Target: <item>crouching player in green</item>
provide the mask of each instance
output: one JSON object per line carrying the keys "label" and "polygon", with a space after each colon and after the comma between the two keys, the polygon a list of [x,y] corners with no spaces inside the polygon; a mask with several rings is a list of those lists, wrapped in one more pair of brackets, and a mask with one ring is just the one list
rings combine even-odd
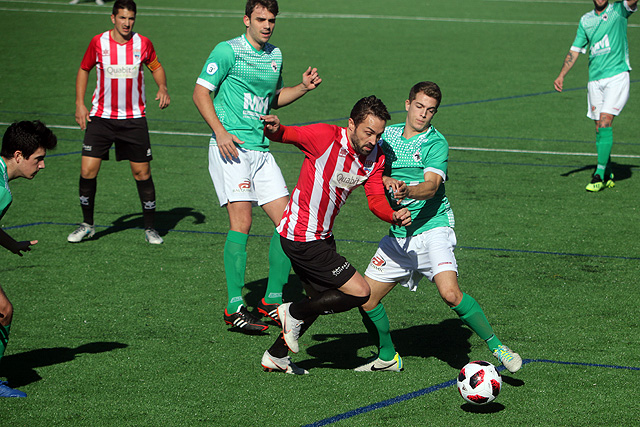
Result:
{"label": "crouching player in green", "polygon": [[402,371],[403,363],[391,340],[389,321],[381,301],[398,283],[414,291],[423,275],[434,282],[442,298],[468,327],[485,341],[495,357],[511,372],[517,372],[523,363],[521,357],[506,346],[497,338],[485,315],[476,300],[460,290],[457,278],[457,264],[453,252],[456,245],[453,213],[445,193],[444,182],[447,176],[448,144],[444,137],[431,125],[431,120],[436,113],[442,97],[440,89],[434,82],[421,82],[412,87],[405,103],[407,114],[405,123],[387,126],[380,142],[387,160],[383,181],[392,206],[409,208],[413,223],[406,227],[391,226],[389,235],[383,237],[365,273],[365,278],[371,289],[371,297],[360,309],[370,334],[379,344],[378,356],[355,371]]}
{"label": "crouching player in green", "polygon": [[[45,167],[44,160],[47,150],[55,148],[57,144],[57,138],[41,121],[22,121],[13,124],[8,127],[3,137],[0,155],[0,173],[2,177],[0,188],[0,219],[4,216],[12,201],[12,196],[9,186],[9,181],[21,177],[29,179],[33,179],[39,170]],[[0,361],[7,345],[13,313],[13,307],[0,285]],[[30,246],[36,244],[38,240],[17,242],[4,231],[0,229],[0,245],[17,255],[22,256],[22,252],[30,251]],[[9,387],[6,382],[0,380],[0,397],[26,397],[26,393]]]}

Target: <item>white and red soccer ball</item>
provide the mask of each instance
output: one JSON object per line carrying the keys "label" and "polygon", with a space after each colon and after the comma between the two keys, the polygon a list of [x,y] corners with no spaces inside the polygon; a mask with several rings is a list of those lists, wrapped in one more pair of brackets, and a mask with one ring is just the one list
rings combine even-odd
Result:
{"label": "white and red soccer ball", "polygon": [[495,367],[491,363],[484,361],[473,361],[464,366],[459,373],[457,380],[457,387],[460,394],[465,401],[473,404],[480,405],[492,402],[498,395],[502,386],[502,377]]}

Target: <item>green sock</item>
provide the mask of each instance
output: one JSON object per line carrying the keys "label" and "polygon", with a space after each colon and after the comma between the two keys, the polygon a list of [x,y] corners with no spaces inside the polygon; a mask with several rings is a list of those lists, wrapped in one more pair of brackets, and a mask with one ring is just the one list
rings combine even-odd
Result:
{"label": "green sock", "polygon": [[242,295],[242,289],[244,285],[245,271],[247,255],[246,250],[246,245],[248,238],[247,234],[234,231],[229,231],[225,244],[224,251],[224,264],[227,284],[228,298],[227,313],[231,314],[237,311],[240,306],[243,302]]}
{"label": "green sock", "polygon": [[10,324],[5,326],[0,324],[0,360],[1,360],[8,343],[9,338]]}
{"label": "green sock", "polygon": [[[392,361],[396,353],[390,334],[390,324],[386,312],[382,303],[379,303],[375,308],[370,311],[364,311],[376,329],[368,329],[371,336],[378,340],[378,344],[379,352],[378,357],[385,361]],[[364,321],[364,315],[363,317],[363,321],[367,327],[367,322]]]}
{"label": "green sock", "polygon": [[291,262],[282,249],[280,236],[275,229],[271,239],[269,251],[269,271],[267,287],[264,299],[267,304],[274,304],[272,303],[282,304],[282,294],[284,285],[287,283],[291,267]]}
{"label": "green sock", "polygon": [[487,319],[480,306],[474,298],[463,292],[463,297],[459,305],[452,308],[458,315],[463,323],[468,326],[482,339],[486,342],[492,352],[501,344],[500,340],[496,337]]}
{"label": "green sock", "polygon": [[605,174],[610,158],[613,142],[613,131],[611,127],[607,127],[603,128],[599,128],[596,134],[597,162],[597,166],[595,174],[600,176],[604,180],[608,178]]}

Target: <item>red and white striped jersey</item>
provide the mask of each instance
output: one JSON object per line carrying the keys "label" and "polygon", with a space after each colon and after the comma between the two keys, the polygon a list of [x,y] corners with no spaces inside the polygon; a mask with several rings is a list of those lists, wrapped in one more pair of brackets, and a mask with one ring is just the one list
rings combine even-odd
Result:
{"label": "red and white striped jersey", "polygon": [[90,71],[96,65],[97,81],[96,88],[93,94],[90,116],[96,116],[107,119],[117,119],[140,118],[145,116],[145,93],[144,76],[142,64],[154,63],[159,67],[153,45],[149,39],[136,33],[124,44],[117,43],[110,35],[110,30],[95,36],[91,41],[81,63],[81,68],[86,71]]}
{"label": "red and white striped jersey", "polygon": [[380,146],[376,145],[369,155],[358,155],[353,149],[347,135],[347,129],[329,124],[314,124],[306,126],[281,126],[284,131],[268,137],[275,137],[277,141],[294,144],[304,152],[305,156],[298,180],[277,230],[280,235],[290,240],[307,242],[324,239],[331,237],[334,221],[344,203],[353,190],[362,184],[367,196],[385,193],[382,178],[385,158]]}

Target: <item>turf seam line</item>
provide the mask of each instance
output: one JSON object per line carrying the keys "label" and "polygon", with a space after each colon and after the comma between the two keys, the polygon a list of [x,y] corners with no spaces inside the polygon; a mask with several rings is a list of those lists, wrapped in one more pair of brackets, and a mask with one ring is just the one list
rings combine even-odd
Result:
{"label": "turf seam line", "polygon": [[[442,383],[409,393],[356,409],[305,425],[302,427],[318,427],[323,426],[348,419],[358,415],[382,408],[440,390],[456,384],[456,378]],[[603,368],[609,368],[631,370],[636,370],[640,371],[640,367],[635,367],[614,365],[596,364],[580,362],[573,362],[557,361],[545,359],[523,359],[523,366],[530,363],[546,363]],[[504,371],[504,366],[497,366],[498,371]]]}

